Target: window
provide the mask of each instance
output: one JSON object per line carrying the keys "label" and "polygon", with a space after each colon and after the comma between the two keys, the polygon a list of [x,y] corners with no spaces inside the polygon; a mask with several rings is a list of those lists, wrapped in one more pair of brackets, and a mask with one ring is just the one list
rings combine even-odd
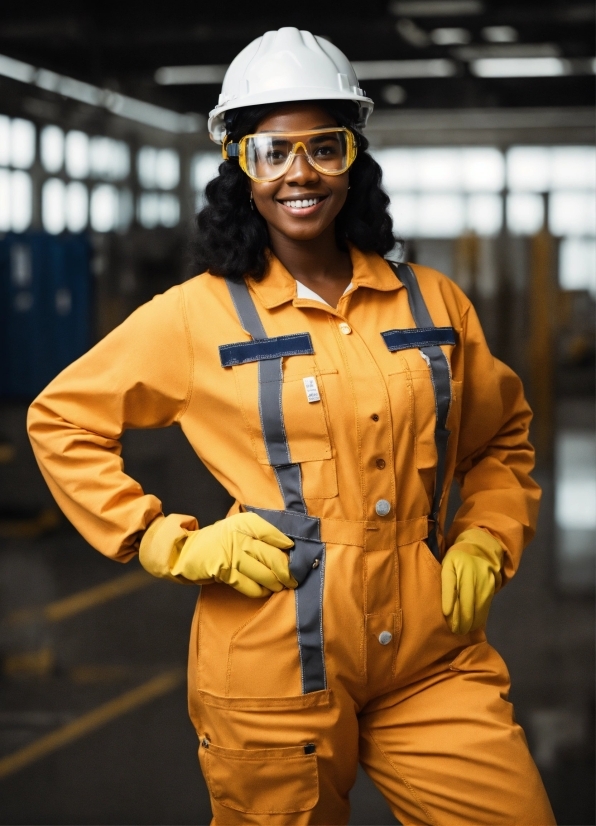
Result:
{"label": "window", "polygon": [[553,235],[559,236],[574,235],[596,235],[596,201],[593,193],[561,191],[552,193],[550,199],[549,222],[549,228]]}
{"label": "window", "polygon": [[596,436],[592,430],[573,430],[562,430],[557,434],[555,455],[556,463],[555,492],[555,520],[557,531],[557,559],[559,580],[563,587],[572,587],[574,591],[594,589],[594,564],[596,552]]}
{"label": "window", "polygon": [[180,177],[180,165],[178,153],[172,150],[164,149],[157,153],[155,165],[155,179],[157,187],[164,190],[170,190],[174,188],[178,185]]}
{"label": "window", "polygon": [[90,206],[90,221],[92,229],[98,232],[108,232],[117,228],[119,215],[119,201],[117,188],[108,184],[101,184],[94,188],[91,195]]}
{"label": "window", "polygon": [[507,154],[507,179],[508,187],[511,191],[544,192],[550,188],[551,179],[550,170],[550,149],[545,147],[512,147]]}
{"label": "window", "polygon": [[192,160],[191,169],[191,185],[195,193],[195,205],[197,210],[201,209],[203,204],[203,194],[206,186],[212,179],[218,175],[218,168],[222,161],[221,153],[212,152],[203,152],[195,155]]}
{"label": "window", "polygon": [[0,115],[0,166],[6,166],[10,165],[10,159],[11,155],[10,150],[10,120],[7,116]]}
{"label": "window", "polygon": [[75,233],[83,231],[87,227],[88,219],[89,204],[88,191],[85,185],[81,182],[73,181],[67,185],[65,195],[64,207],[66,228],[71,232]]}
{"label": "window", "polygon": [[0,231],[24,232],[30,227],[32,216],[32,200],[33,194],[31,177],[25,170],[31,167],[35,159],[36,145],[36,133],[34,125],[29,121],[21,119],[11,119],[5,116],[0,116]]}
{"label": "window", "polygon": [[507,219],[507,225],[510,232],[515,235],[533,235],[539,232],[543,225],[544,221],[544,202],[541,195],[526,193],[516,193],[508,196],[506,205]]}
{"label": "window", "polygon": [[92,138],[89,143],[89,161],[90,173],[92,177],[110,181],[117,181],[128,177],[130,170],[130,152],[126,143],[106,137],[97,136]]}
{"label": "window", "polygon": [[22,171],[12,171],[0,168],[0,231],[23,232],[29,228],[32,216],[32,186],[30,174]]}
{"label": "window", "polygon": [[489,237],[497,235],[501,229],[503,221],[503,210],[502,199],[499,195],[491,194],[478,194],[467,197],[466,212],[466,227],[479,235]]}
{"label": "window", "polygon": [[465,227],[464,199],[461,195],[445,194],[432,194],[419,196],[417,207],[417,224],[418,234],[422,237],[433,237],[437,238],[454,237],[461,235]]}
{"label": "window", "polygon": [[139,197],[137,205],[137,217],[140,224],[144,227],[149,229],[157,226],[172,227],[176,226],[180,220],[180,204],[178,196],[166,192],[177,188],[180,182],[180,160],[179,155],[174,149],[159,149],[148,146],[140,148],[137,157],[137,171],[139,182],[144,189],[153,191],[143,192]]}
{"label": "window", "polygon": [[501,151],[492,147],[447,148],[394,148],[378,150],[372,153],[383,169],[383,186],[390,196],[396,232],[403,237],[434,238],[452,238],[471,231],[484,236],[494,236],[500,231],[503,219],[501,193],[505,183],[505,162]]}
{"label": "window", "polygon": [[571,237],[561,241],[559,249],[559,283],[561,288],[567,290],[583,290],[587,288],[596,299],[596,238],[577,238]]}
{"label": "window", "polygon": [[167,227],[175,227],[179,222],[180,216],[179,201],[176,196],[168,194],[162,194],[154,192],[148,192],[141,195],[139,199],[138,210],[138,219],[143,227],[150,229],[160,225]]}
{"label": "window", "polygon": [[71,131],[66,135],[65,146],[65,164],[66,172],[70,177],[78,179],[86,178],[89,174],[89,138],[85,133],[78,131]]}
{"label": "window", "polygon": [[144,189],[155,189],[170,190],[178,186],[180,175],[180,164],[178,152],[170,149],[164,149],[160,150],[147,146],[140,149],[137,158],[137,169],[139,180]]}
{"label": "window", "polygon": [[40,142],[40,153],[42,165],[47,172],[54,174],[61,170],[64,162],[64,132],[57,126],[50,125],[44,128],[41,133]]}
{"label": "window", "polygon": [[42,190],[42,221],[44,229],[51,234],[60,234],[65,228],[65,185],[63,181],[57,178],[50,178],[44,184]]}
{"label": "window", "polygon": [[34,125],[29,121],[17,118],[11,121],[10,138],[10,164],[14,167],[20,169],[28,169],[32,166],[35,159],[35,151],[36,133]]}

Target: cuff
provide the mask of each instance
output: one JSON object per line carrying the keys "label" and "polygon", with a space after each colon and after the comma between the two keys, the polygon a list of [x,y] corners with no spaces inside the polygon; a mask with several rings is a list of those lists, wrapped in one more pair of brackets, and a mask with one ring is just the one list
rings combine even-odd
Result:
{"label": "cuff", "polygon": [[143,535],[139,549],[139,560],[144,569],[154,576],[182,583],[194,584],[183,577],[171,575],[171,570],[177,559],[181,549],[190,533],[198,530],[198,523],[195,517],[178,514],[171,514],[166,517],[161,514],[153,520]]}

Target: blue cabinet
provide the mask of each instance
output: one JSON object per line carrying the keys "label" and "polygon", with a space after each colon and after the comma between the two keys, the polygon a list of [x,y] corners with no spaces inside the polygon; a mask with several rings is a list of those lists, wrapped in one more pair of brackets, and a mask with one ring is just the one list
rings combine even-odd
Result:
{"label": "blue cabinet", "polygon": [[82,235],[53,236],[43,233],[9,234],[0,237],[0,397],[27,400],[34,398],[61,370],[90,348],[92,341],[92,300],[91,249],[89,239]]}

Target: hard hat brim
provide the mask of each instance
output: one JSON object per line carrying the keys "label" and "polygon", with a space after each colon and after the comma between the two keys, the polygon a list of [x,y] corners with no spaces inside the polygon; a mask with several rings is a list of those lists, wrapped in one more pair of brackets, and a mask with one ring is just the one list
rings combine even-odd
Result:
{"label": "hard hat brim", "polygon": [[216,106],[209,114],[208,128],[211,139],[217,143],[222,143],[225,137],[225,116],[226,112],[236,109],[265,104],[277,104],[282,105],[286,103],[316,100],[332,100],[356,103],[360,109],[360,117],[356,125],[361,128],[365,126],[374,107],[374,103],[371,98],[356,95],[350,91],[323,90],[319,87],[313,87],[311,92],[307,89],[298,89],[294,92],[290,89],[284,89],[278,100],[271,90],[244,96],[240,99],[228,101],[221,105]]}

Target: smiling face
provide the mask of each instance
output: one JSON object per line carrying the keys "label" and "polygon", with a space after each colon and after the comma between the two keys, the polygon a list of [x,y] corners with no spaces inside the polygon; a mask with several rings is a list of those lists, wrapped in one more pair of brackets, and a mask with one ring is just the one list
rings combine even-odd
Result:
{"label": "smiling face", "polygon": [[[308,241],[318,237],[331,226],[346,201],[349,184],[348,172],[336,176],[320,173],[309,163],[304,153],[300,150],[285,175],[273,181],[267,182],[250,181],[255,206],[267,223],[272,241],[277,234],[296,241]],[[292,103],[283,106],[264,118],[259,124],[255,132],[305,132],[309,130],[333,127],[338,125],[331,116],[318,106],[306,103]]]}

